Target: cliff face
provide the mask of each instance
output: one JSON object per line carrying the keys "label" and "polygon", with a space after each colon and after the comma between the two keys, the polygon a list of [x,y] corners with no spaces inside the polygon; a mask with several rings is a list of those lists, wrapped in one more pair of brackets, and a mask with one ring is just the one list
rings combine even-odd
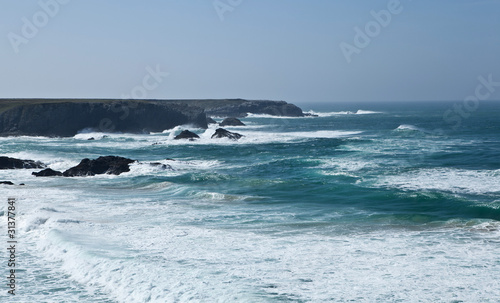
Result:
{"label": "cliff face", "polygon": [[0,135],[25,135],[58,136],[62,137],[73,136],[83,129],[92,129],[97,131],[112,132],[142,133],[151,131],[156,132],[172,128],[179,125],[190,124],[203,128],[207,128],[206,117],[203,109],[183,104],[175,104],[135,101],[91,102],[80,102],[37,103],[15,106],[0,113]]}
{"label": "cliff face", "polygon": [[211,115],[233,117],[245,117],[247,113],[260,114],[266,114],[276,116],[289,116],[298,117],[303,116],[302,110],[298,107],[292,104],[282,101],[245,101],[238,104],[231,104],[230,102],[226,105],[219,107],[206,109],[205,111],[207,115]]}
{"label": "cliff face", "polygon": [[84,128],[102,132],[114,132],[135,133],[158,132],[181,125],[190,124],[196,127],[207,128],[206,115],[224,117],[244,117],[249,113],[299,117],[304,115],[300,107],[281,101],[256,101],[240,99],[160,100],[102,100],[80,99],[17,99],[13,100],[0,100],[0,136],[18,135],[72,137]]}
{"label": "cliff face", "polygon": [[168,100],[163,102],[171,102],[183,104],[188,104],[203,108],[208,116],[233,117],[245,117],[247,113],[260,114],[266,114],[276,116],[283,116],[300,117],[304,115],[300,108],[292,104],[282,101],[253,100],[235,99],[221,99],[217,100]]}

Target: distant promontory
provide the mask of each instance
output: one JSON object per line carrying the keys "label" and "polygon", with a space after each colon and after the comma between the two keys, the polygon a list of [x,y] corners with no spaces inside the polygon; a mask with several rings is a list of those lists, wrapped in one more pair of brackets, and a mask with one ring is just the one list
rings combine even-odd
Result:
{"label": "distant promontory", "polygon": [[295,105],[280,101],[229,99],[158,100],[66,99],[0,99],[0,136],[16,136],[25,135],[34,136],[67,137],[73,136],[83,130],[106,132],[141,133],[156,132],[187,124],[202,128],[207,128],[207,116],[228,117],[244,117],[248,113],[298,117],[304,115],[301,109]]}

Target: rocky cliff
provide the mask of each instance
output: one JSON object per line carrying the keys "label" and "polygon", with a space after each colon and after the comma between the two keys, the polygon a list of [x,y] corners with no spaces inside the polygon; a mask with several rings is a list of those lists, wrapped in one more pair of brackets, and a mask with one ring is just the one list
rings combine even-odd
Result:
{"label": "rocky cliff", "polygon": [[247,113],[260,114],[264,114],[276,116],[281,116],[302,117],[304,114],[301,109],[293,104],[288,103],[284,101],[255,100],[235,99],[220,99],[196,100],[169,100],[166,102],[172,102],[192,105],[203,108],[208,116],[229,117],[245,117]]}
{"label": "rocky cliff", "polygon": [[0,135],[26,135],[57,136],[62,137],[73,136],[83,129],[91,129],[96,131],[109,132],[143,133],[148,132],[157,132],[185,124],[190,124],[203,128],[207,128],[206,117],[203,109],[183,104],[172,104],[157,102],[129,101],[112,101],[108,100],[101,102],[86,102],[82,101],[60,102],[34,102],[12,106],[0,113]]}
{"label": "rocky cliff", "polygon": [[65,137],[72,136],[85,129],[104,132],[144,133],[151,132],[157,132],[180,125],[190,124],[196,127],[207,128],[206,115],[226,117],[244,117],[247,113],[275,115],[280,116],[303,116],[302,110],[296,106],[282,101],[255,101],[239,99],[209,100],[104,100],[82,99],[16,99],[12,100],[0,100],[0,136],[20,135]]}

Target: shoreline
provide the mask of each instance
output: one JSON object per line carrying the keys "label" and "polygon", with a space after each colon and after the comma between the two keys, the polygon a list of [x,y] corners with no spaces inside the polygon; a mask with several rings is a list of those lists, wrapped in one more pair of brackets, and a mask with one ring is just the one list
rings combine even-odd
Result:
{"label": "shoreline", "polygon": [[115,132],[136,133],[156,132],[182,125],[189,124],[204,128],[208,127],[207,119],[211,116],[244,117],[249,113],[256,114],[267,114],[273,116],[280,116],[301,117],[305,115],[299,107],[284,101],[274,101],[260,100],[256,101],[240,99],[204,99],[168,100],[124,100],[102,99],[0,99],[0,136],[20,136],[24,135],[56,137],[70,137],[75,135],[83,129],[90,129],[113,133]]}

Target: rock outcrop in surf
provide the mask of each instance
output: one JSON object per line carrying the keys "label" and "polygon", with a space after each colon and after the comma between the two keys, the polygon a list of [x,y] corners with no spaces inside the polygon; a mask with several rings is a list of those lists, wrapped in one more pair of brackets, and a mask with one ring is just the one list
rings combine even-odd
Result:
{"label": "rock outcrop in surf", "polygon": [[228,138],[232,140],[237,140],[244,136],[240,134],[228,131],[222,128],[218,128],[211,138],[213,139],[216,138]]}
{"label": "rock outcrop in surf", "polygon": [[63,176],[63,174],[62,172],[53,170],[53,169],[48,168],[39,172],[34,172],[31,174],[37,177],[42,177],[59,176]]}
{"label": "rock outcrop in surf", "polygon": [[7,157],[2,156],[1,158],[0,156],[0,169],[25,169],[42,168],[46,167],[44,164],[38,161],[29,160],[25,160]]}
{"label": "rock outcrop in surf", "polygon": [[109,174],[120,175],[121,173],[130,171],[129,164],[130,164],[136,161],[131,159],[115,156],[103,156],[105,157],[100,157],[94,160],[91,160],[87,158],[83,159],[78,165],[67,170],[63,174],[63,176],[68,177],[88,176],[92,176],[100,174]]}
{"label": "rock outcrop in surf", "polygon": [[245,124],[238,119],[233,117],[232,117],[224,119],[221,123],[218,124],[221,126],[245,126]]}
{"label": "rock outcrop in surf", "polygon": [[174,137],[174,140],[184,139],[195,140],[193,139],[198,139],[199,137],[198,135],[188,130],[183,130],[180,134]]}
{"label": "rock outcrop in surf", "polygon": [[[130,171],[130,164],[137,161],[130,159],[117,156],[102,156],[94,160],[86,158],[82,160],[79,164],[63,172],[58,171],[48,168],[38,172],[33,172],[32,175],[39,177],[61,176],[68,177],[74,177],[93,176],[101,174],[109,174],[120,175],[121,173]],[[161,163],[151,163],[151,165],[161,165]],[[165,169],[169,168],[164,165]]]}

